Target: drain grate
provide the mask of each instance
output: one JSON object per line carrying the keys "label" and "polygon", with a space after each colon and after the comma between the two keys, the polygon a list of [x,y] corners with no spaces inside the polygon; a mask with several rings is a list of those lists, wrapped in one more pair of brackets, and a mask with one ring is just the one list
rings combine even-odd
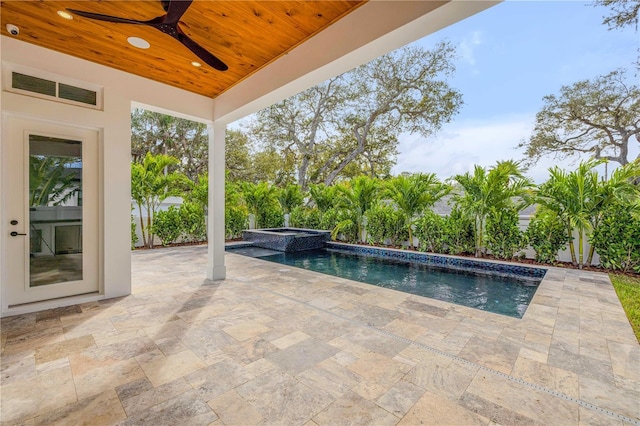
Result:
{"label": "drain grate", "polygon": [[[457,356],[440,350],[419,342],[416,342],[385,330],[380,329],[370,324],[364,324],[349,318],[345,318],[331,311],[312,305],[308,303],[263,287],[252,285],[250,286],[255,289],[257,287],[264,291],[300,304],[307,307],[340,319],[344,321],[357,326],[366,328],[377,333],[391,338],[449,358],[461,363],[471,366],[488,373],[511,381],[530,388],[576,404],[580,406],[606,415],[616,419],[636,426],[640,426],[640,420],[628,417],[588,402],[572,397],[568,395],[512,376],[467,360]],[[242,282],[246,285],[250,284]]]}

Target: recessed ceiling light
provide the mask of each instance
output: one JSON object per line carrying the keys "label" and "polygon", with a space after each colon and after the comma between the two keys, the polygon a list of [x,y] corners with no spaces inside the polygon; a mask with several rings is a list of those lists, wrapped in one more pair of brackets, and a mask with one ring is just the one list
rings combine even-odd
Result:
{"label": "recessed ceiling light", "polygon": [[57,13],[60,17],[61,17],[68,20],[72,20],[73,19],[73,15],[68,12],[61,10],[57,11]]}
{"label": "recessed ceiling light", "polygon": [[194,61],[190,63],[195,67],[201,67],[201,63],[197,62],[198,61]]}
{"label": "recessed ceiling light", "polygon": [[129,37],[127,40],[129,44],[130,44],[135,47],[142,49],[147,49],[150,47],[150,43],[143,39],[138,37]]}

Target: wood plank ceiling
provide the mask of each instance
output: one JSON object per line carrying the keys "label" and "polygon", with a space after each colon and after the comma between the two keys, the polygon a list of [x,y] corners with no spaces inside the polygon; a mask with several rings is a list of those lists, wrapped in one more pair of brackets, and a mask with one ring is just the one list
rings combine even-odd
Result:
{"label": "wood plank ceiling", "polygon": [[[195,55],[175,39],[149,26],[104,22],[76,16],[71,20],[61,18],[56,11],[71,9],[144,21],[166,14],[160,1],[129,1],[113,0],[91,1],[22,0],[1,2],[1,19],[3,35],[10,36],[6,28],[7,23],[15,25],[21,30],[16,37],[20,40],[141,76],[213,98],[279,57],[363,4],[364,0],[276,1],[204,0],[194,1],[181,18],[179,24],[184,33],[228,65],[228,71],[219,71],[205,64]],[[152,45],[147,49],[135,48],[127,42],[128,37],[140,37]],[[202,63],[201,67],[192,66],[193,60]]]}

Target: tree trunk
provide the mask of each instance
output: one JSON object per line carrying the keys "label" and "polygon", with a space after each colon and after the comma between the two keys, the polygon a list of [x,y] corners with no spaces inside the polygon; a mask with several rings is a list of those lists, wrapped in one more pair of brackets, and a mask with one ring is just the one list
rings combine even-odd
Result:
{"label": "tree trunk", "polygon": [[570,226],[568,227],[569,245],[571,257],[571,258],[573,265],[576,265],[577,263],[575,252],[575,246],[573,240],[572,230]]}
{"label": "tree trunk", "polygon": [[142,212],[142,208],[140,204],[138,204],[140,217],[139,216],[140,221],[141,233],[143,240],[143,246],[146,247],[147,245],[147,241],[145,231],[144,222]]}
{"label": "tree trunk", "polygon": [[147,237],[148,244],[148,248],[152,249],[153,247],[153,234],[152,229],[151,214],[148,210],[147,215],[147,227],[148,239]]}
{"label": "tree trunk", "polygon": [[308,155],[303,154],[302,159],[300,166],[298,170],[298,184],[303,192],[306,192],[308,188],[308,181],[307,172],[310,159]]}
{"label": "tree trunk", "polygon": [[591,245],[589,251],[588,257],[586,262],[587,266],[591,266],[595,249],[593,245]]}
{"label": "tree trunk", "polygon": [[[358,126],[353,128],[353,133],[358,143],[357,148],[348,154],[340,163],[327,177],[324,182],[327,186],[331,184],[343,169],[355,159],[359,155],[364,152],[366,140],[370,126],[373,121],[377,117],[374,117],[372,121],[371,119],[363,126]],[[362,133],[358,132],[359,129],[362,129]]]}
{"label": "tree trunk", "polygon": [[578,247],[579,253],[579,269],[582,269],[583,267],[583,257],[584,253],[583,244],[583,232],[581,229],[579,232],[579,249]]}

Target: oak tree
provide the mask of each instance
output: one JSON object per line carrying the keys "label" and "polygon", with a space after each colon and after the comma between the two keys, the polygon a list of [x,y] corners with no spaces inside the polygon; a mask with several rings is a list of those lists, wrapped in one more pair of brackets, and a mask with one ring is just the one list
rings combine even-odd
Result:
{"label": "oak tree", "polygon": [[640,142],[640,87],[627,81],[624,70],[618,70],[591,80],[580,81],[569,86],[563,86],[558,95],[548,95],[543,98],[544,104],[541,110],[537,113],[534,131],[529,140],[520,143],[519,147],[523,147],[530,163],[535,163],[541,156],[550,155],[561,158],[585,154],[597,159],[604,159],[617,162],[622,165],[629,163],[629,144]]}

